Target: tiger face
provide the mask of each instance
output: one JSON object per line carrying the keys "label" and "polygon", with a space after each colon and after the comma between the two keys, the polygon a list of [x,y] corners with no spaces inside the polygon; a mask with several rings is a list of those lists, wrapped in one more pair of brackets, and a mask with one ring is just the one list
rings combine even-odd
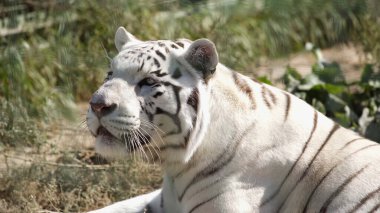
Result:
{"label": "tiger face", "polygon": [[[162,158],[166,159],[170,158],[185,161],[189,159],[203,137],[207,122],[207,112],[202,110],[207,103],[207,82],[212,76],[218,63],[218,57],[214,44],[208,40],[203,39],[192,42],[188,40],[181,40],[176,42],[165,40],[144,42],[137,39],[122,27],[117,30],[115,37],[115,44],[119,52],[113,59],[108,75],[103,83],[91,98],[87,116],[87,124],[90,131],[96,138],[96,151],[105,156],[113,158],[123,158],[131,152],[142,151],[144,157],[148,159]],[[200,98],[203,93],[205,98]],[[202,127],[198,124],[202,121]]]}

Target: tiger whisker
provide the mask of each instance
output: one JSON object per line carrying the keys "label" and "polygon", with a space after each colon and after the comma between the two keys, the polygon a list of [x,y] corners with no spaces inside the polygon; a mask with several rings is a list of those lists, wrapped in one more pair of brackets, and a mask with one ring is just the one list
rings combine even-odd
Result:
{"label": "tiger whisker", "polygon": [[[144,138],[142,139],[146,141],[145,142],[149,141],[147,137],[141,132],[141,128],[139,129],[137,129],[137,131],[141,138],[142,137]],[[154,158],[152,151],[150,149],[149,145],[147,146],[145,146],[148,150],[152,158],[153,160]],[[144,150],[145,150],[143,146],[140,147]],[[149,158],[148,161],[149,163]]]}
{"label": "tiger whisker", "polygon": [[[126,143],[128,143],[126,136],[127,133],[122,133],[121,136],[122,140],[123,139],[125,144],[127,148],[128,149],[128,147]],[[128,150],[128,151],[129,151],[130,150]]]}
{"label": "tiger whisker", "polygon": [[138,155],[142,153],[136,153],[137,148],[138,150],[138,145],[136,141],[137,140],[135,136],[134,131],[132,131],[132,133],[130,135],[132,141],[132,145],[133,151],[132,150],[134,157],[133,161],[134,159],[134,161],[138,161],[141,157]]}
{"label": "tiger whisker", "polygon": [[[160,155],[158,154],[157,153],[157,152],[160,153],[161,147],[160,149],[159,143],[164,144],[164,142],[161,135],[159,133],[156,128],[153,128],[153,129],[155,133],[155,135],[157,135],[159,141],[156,140],[156,137],[152,137],[145,129],[144,131],[151,137],[152,141],[153,147],[152,147],[156,153],[159,159],[160,164],[162,164],[162,160]],[[142,126],[144,126],[144,123],[142,123]],[[161,131],[163,132],[162,129]],[[152,125],[154,125],[153,123]],[[145,126],[147,126],[146,124]]]}
{"label": "tiger whisker", "polygon": [[164,134],[166,133],[163,131],[158,127],[152,123],[141,120],[143,121],[142,124],[143,125],[144,125],[149,128],[150,127],[149,125],[151,125],[152,128],[153,126],[153,130],[157,133],[156,134],[158,137],[162,145],[163,144],[164,144],[162,137],[159,133],[159,131]]}
{"label": "tiger whisker", "polygon": [[159,131],[160,133],[165,134],[166,132],[162,130],[156,125],[153,123],[149,121],[147,121],[143,119],[139,120],[144,124],[145,124],[149,127],[151,127]]}
{"label": "tiger whisker", "polygon": [[[155,139],[145,130],[141,128],[140,127],[140,131],[144,131],[151,139],[152,141],[150,142],[154,145],[152,146],[147,146],[148,149],[150,149],[150,147],[151,147],[157,156],[159,160],[159,161],[161,165],[161,161],[160,156],[157,151],[157,148],[159,151],[159,147]],[[153,160],[155,159],[154,156],[152,156]],[[155,161],[152,162],[155,163]]]}
{"label": "tiger whisker", "polygon": [[[135,149],[135,144],[134,140],[135,140],[131,133],[132,132],[127,132],[123,134],[124,136],[125,143],[130,143],[129,145],[127,144],[126,145],[127,147],[129,152],[133,151],[132,150],[131,151],[129,147],[128,149],[128,146],[133,148],[131,149]],[[134,151],[133,154],[132,160],[135,161],[136,161],[136,155]],[[128,138],[128,139],[126,138],[127,136]]]}
{"label": "tiger whisker", "polygon": [[[160,149],[158,144],[154,137],[145,130],[142,128],[140,128],[141,131],[145,131],[143,132],[145,133],[151,138],[153,145],[156,145],[154,146],[158,149]],[[157,135],[161,140],[162,144],[163,142],[159,135]],[[157,131],[156,134],[158,134]]]}
{"label": "tiger whisker", "polygon": [[137,150],[143,154],[143,157],[144,155],[147,161],[148,163],[149,161],[149,159],[146,153],[143,149],[140,148],[142,148],[142,144],[140,142],[138,138],[139,138],[138,136],[139,132],[135,131],[133,131],[134,134],[136,139],[137,145],[137,147],[138,145]]}

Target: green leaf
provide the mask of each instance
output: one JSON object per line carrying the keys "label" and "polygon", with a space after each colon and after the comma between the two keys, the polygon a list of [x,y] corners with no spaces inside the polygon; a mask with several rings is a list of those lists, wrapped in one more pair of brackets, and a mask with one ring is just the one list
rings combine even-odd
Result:
{"label": "green leaf", "polygon": [[326,109],[324,104],[316,99],[313,99],[311,105],[315,107],[318,111],[324,114],[326,113]]}
{"label": "green leaf", "polygon": [[268,80],[270,79],[266,76],[262,76],[257,78],[260,82],[267,84],[272,85],[274,84],[270,81],[272,80]]}
{"label": "green leaf", "polygon": [[327,100],[325,104],[327,109],[328,110],[332,112],[344,112],[344,109],[346,105],[347,107],[347,103],[343,101],[343,100],[336,96],[332,94],[329,94]]}
{"label": "green leaf", "polygon": [[338,112],[334,113],[334,115],[335,119],[333,119],[341,125],[345,127],[349,127],[351,123],[351,119],[350,121],[349,117],[347,117],[345,113],[339,112]]}
{"label": "green leaf", "polygon": [[309,75],[305,77],[302,81],[302,85],[299,86],[299,89],[302,90],[308,90],[315,89],[319,90],[318,87],[322,88],[320,89],[324,88],[324,82],[321,81],[318,76],[312,73],[312,74]]}
{"label": "green leaf", "polygon": [[371,121],[366,129],[365,133],[365,137],[366,137],[372,140],[376,141],[380,141],[380,123],[375,121],[377,120],[375,119],[372,121]]}
{"label": "green leaf", "polygon": [[368,83],[369,79],[370,80],[374,73],[373,68],[374,67],[370,64],[366,64],[362,72],[361,77],[361,83]]}
{"label": "green leaf", "polygon": [[337,84],[346,84],[344,76],[342,71],[340,68],[339,64],[338,64],[335,62],[334,62],[330,64],[324,64],[322,68],[318,66],[313,66],[312,71],[320,80],[326,83]]}
{"label": "green leaf", "polygon": [[287,66],[286,73],[287,74],[288,74],[294,78],[295,79],[300,81],[302,79],[302,75],[295,69],[289,66]]}
{"label": "green leaf", "polygon": [[324,85],[326,90],[330,93],[334,94],[335,95],[339,95],[339,96],[345,91],[346,87],[341,85],[326,84]]}

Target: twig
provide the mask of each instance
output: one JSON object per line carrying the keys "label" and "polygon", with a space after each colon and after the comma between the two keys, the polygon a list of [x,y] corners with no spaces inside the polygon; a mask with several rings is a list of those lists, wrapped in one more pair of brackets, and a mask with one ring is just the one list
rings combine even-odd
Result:
{"label": "twig", "polygon": [[77,168],[81,168],[93,170],[106,170],[112,168],[125,168],[125,166],[123,165],[95,165],[77,164],[73,164],[55,163],[46,161],[38,162],[35,161],[31,159],[21,158],[23,157],[14,156],[6,154],[3,155],[7,158],[11,158],[21,160],[26,162],[30,162],[34,164],[46,165],[51,166],[60,167]]}

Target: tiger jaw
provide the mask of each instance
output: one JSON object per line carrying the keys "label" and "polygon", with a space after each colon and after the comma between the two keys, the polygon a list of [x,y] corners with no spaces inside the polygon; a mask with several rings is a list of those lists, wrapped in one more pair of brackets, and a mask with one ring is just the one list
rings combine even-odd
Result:
{"label": "tiger jaw", "polygon": [[150,143],[150,137],[134,131],[136,131],[137,130],[132,130],[124,131],[124,132],[120,134],[119,133],[120,137],[117,137],[110,132],[105,128],[102,126],[100,126],[97,131],[96,139],[101,143],[105,144],[106,145],[111,145],[115,143],[118,144],[123,145],[127,148],[128,152],[133,152],[142,147]]}
{"label": "tiger jaw", "polygon": [[87,120],[87,124],[89,129],[92,134],[96,139],[96,145],[97,151],[102,152],[100,153],[106,152],[106,155],[110,155],[115,152],[117,152],[121,149],[126,151],[121,157],[125,157],[125,154],[135,151],[150,143],[151,138],[146,134],[150,134],[146,130],[142,129],[142,127],[139,119],[135,116],[133,120],[129,119],[124,119],[129,116],[121,116],[115,117],[111,115],[100,118],[100,119],[96,116],[94,111],[90,108],[88,113]]}

